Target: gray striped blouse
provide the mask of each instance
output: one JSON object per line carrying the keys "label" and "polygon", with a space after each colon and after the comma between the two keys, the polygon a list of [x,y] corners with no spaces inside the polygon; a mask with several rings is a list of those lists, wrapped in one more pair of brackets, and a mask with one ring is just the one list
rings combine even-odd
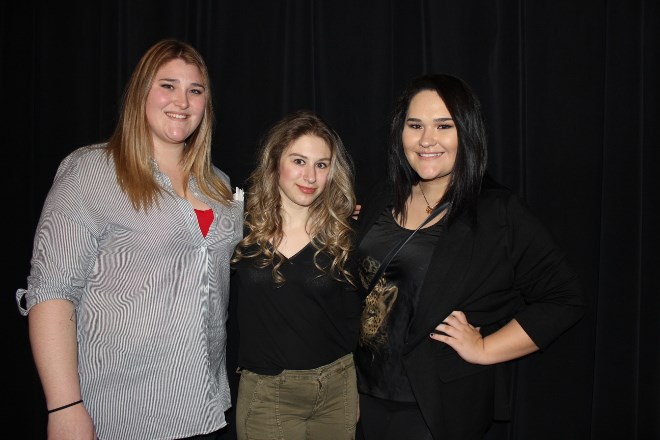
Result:
{"label": "gray striped blouse", "polygon": [[[231,405],[225,361],[227,305],[229,293],[229,260],[243,230],[243,201],[233,201],[229,208],[207,198],[200,192],[194,178],[189,183],[190,190],[214,210],[214,219],[207,236],[203,236],[191,204],[175,194],[166,175],[158,171],[154,161],[154,176],[166,191],[159,199],[159,206],[147,211],[136,211],[117,184],[113,161],[104,152],[104,143],[77,149],[61,162],[44,206],[36,231],[27,289],[19,289],[16,294],[20,312],[25,316],[36,303],[53,299],[68,299],[76,306],[79,367],[82,396],[101,439],[173,439],[211,432],[225,425],[224,411]],[[229,186],[229,176],[216,168],[217,172]]]}

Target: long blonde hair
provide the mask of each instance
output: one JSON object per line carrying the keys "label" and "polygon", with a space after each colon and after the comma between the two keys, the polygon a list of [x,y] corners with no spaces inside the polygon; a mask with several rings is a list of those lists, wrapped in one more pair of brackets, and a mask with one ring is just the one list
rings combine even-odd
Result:
{"label": "long blonde hair", "polygon": [[[312,236],[312,243],[315,248],[314,263],[319,270],[331,274],[335,279],[353,284],[353,279],[346,266],[352,246],[352,229],[349,222],[355,206],[353,163],[337,133],[314,112],[302,110],[287,115],[272,127],[267,134],[259,151],[257,166],[248,179],[249,188],[246,193],[246,214],[245,225],[247,233],[237,247],[233,259],[234,263],[243,258],[256,258],[259,267],[271,267],[274,283],[281,285],[285,280],[279,269],[284,261],[272,250],[277,249],[283,238],[281,207],[281,197],[279,189],[279,161],[284,151],[299,138],[305,135],[317,136],[325,141],[331,150],[330,170],[324,190],[309,208],[308,229]],[[323,252],[333,257],[330,268],[322,268],[317,262],[317,256]],[[256,250],[246,250],[256,243]]]}
{"label": "long blonde hair", "polygon": [[151,163],[153,156],[153,143],[145,110],[145,104],[156,74],[160,67],[171,60],[179,59],[198,68],[202,76],[207,95],[204,115],[198,127],[186,140],[182,161],[183,169],[186,174],[183,185],[187,185],[187,176],[193,176],[202,192],[210,198],[228,206],[232,198],[231,189],[213,172],[211,160],[211,147],[214,118],[210,80],[207,66],[198,51],[188,44],[174,39],[164,39],[152,46],[142,57],[132,74],[124,92],[118,123],[108,143],[107,152],[114,160],[118,182],[121,188],[128,196],[136,210],[142,209],[146,211],[158,202],[162,189],[154,178]]}

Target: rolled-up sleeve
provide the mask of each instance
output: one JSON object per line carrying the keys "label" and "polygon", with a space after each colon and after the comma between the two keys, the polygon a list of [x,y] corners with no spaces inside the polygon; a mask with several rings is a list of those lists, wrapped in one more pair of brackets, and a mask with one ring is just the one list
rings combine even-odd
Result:
{"label": "rolled-up sleeve", "polygon": [[514,265],[515,289],[521,293],[525,306],[516,314],[515,318],[539,348],[544,349],[553,341],[582,317],[586,308],[586,301],[580,280],[569,264],[565,255],[547,229],[515,196],[509,199],[508,212],[508,220],[512,223],[510,241]]}

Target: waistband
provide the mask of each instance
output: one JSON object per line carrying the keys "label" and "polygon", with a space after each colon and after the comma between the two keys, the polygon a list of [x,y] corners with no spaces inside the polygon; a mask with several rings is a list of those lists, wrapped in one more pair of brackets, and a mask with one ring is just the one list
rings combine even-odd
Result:
{"label": "waistband", "polygon": [[[275,377],[289,376],[302,377],[315,377],[331,375],[331,374],[344,371],[348,368],[354,368],[354,363],[353,354],[349,353],[328,364],[316,368],[303,370],[287,369],[282,370],[279,374],[273,375],[265,375],[266,376]],[[255,374],[264,376],[263,374],[258,373],[245,369],[238,369],[241,374],[246,373]]]}
{"label": "waistband", "polygon": [[328,374],[339,371],[342,371],[348,367],[354,366],[353,353],[348,354],[343,356],[329,364],[312,369],[304,370],[291,370],[287,369],[283,370],[283,373],[303,374],[308,373],[313,375],[316,374]]}

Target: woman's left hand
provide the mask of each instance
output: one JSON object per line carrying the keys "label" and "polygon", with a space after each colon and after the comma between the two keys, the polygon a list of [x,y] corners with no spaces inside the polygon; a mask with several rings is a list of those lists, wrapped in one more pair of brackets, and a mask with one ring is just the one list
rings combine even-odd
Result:
{"label": "woman's left hand", "polygon": [[442,333],[431,333],[430,337],[435,340],[445,343],[454,349],[465,361],[476,364],[481,364],[484,360],[485,354],[483,337],[480,332],[480,328],[472,326],[468,321],[464,313],[460,311],[453,311],[443,322],[436,326],[436,330]]}

